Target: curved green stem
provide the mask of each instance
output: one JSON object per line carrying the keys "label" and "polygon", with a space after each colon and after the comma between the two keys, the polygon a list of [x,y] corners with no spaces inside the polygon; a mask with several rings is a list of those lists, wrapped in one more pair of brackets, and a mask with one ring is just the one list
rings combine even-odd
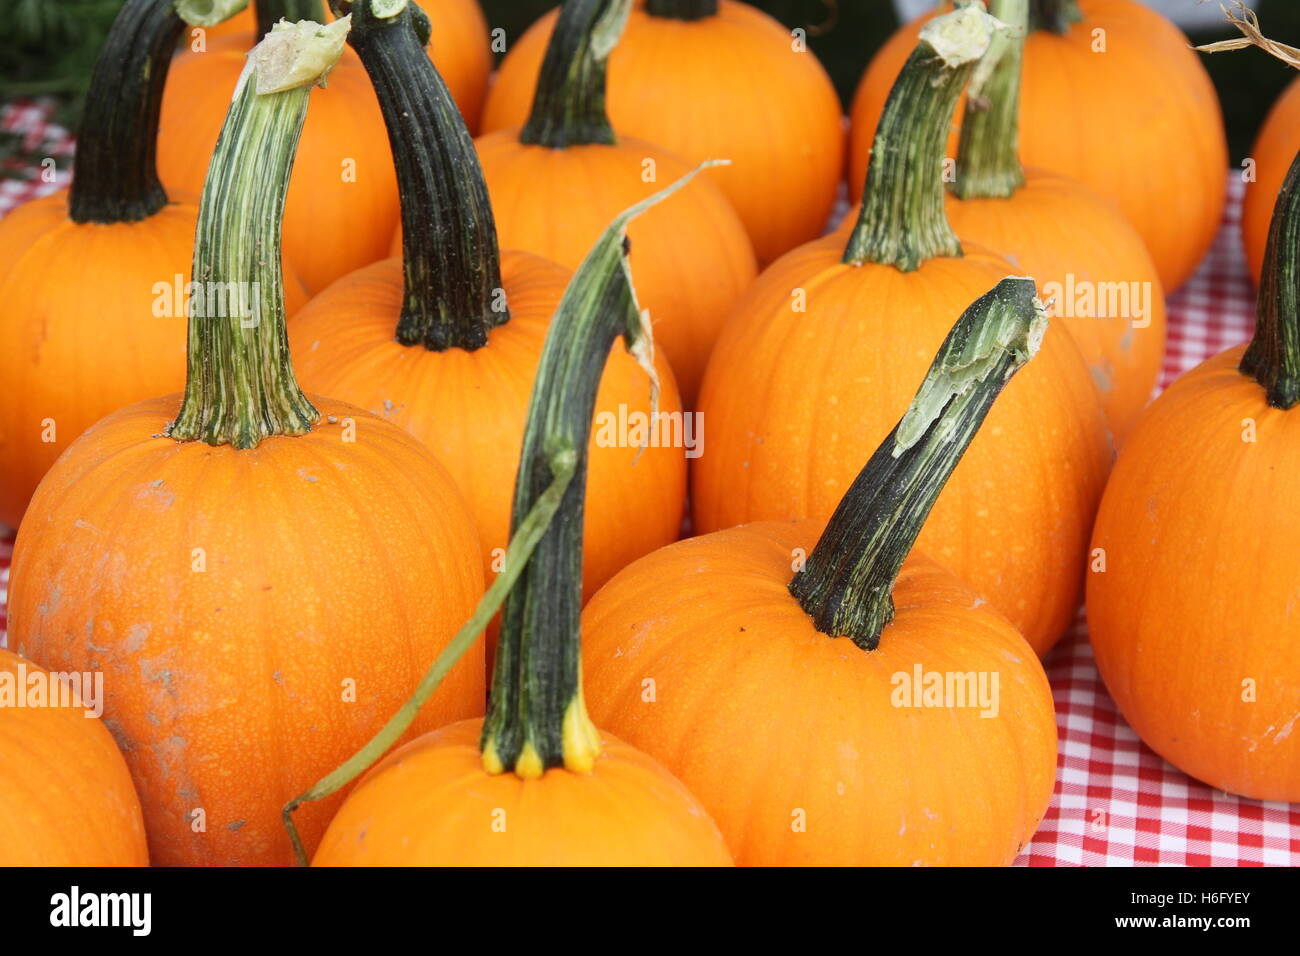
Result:
{"label": "curved green stem", "polygon": [[683,186],[693,173],[622,213],[601,236],[566,290],[549,330],[535,379],[515,490],[513,513],[515,523],[530,512],[537,497],[554,481],[556,462],[574,461],[574,476],[554,521],[543,538],[519,585],[505,602],[491,695],[481,743],[485,768],[493,774],[512,770],[523,777],[540,776],[548,767],[562,766],[579,773],[590,772],[600,749],[599,736],[587,716],[581,688],[579,617],[581,606],[583,512],[589,439],[598,386],[614,340],[620,336],[652,378],[652,404],[656,399],[650,328],[637,304],[627,261],[626,229],[630,220]]}
{"label": "curved green stem", "polygon": [[139,221],[155,214],[169,201],[156,172],[155,151],[163,88],[176,43],[185,25],[167,0],[127,0],[113,23],[94,68],[77,137],[75,173],[69,197],[70,218],[77,223],[118,223]]}
{"label": "curved green stem", "polygon": [[990,13],[1011,29],[996,31],[993,41],[970,83],[962,125],[957,160],[957,174],[951,190],[960,198],[1009,198],[1024,184],[1024,172],[1019,159],[1018,124],[1021,68],[1026,31],[1028,0],[991,0]]}
{"label": "curved green stem", "polygon": [[1034,30],[1045,30],[1061,35],[1066,34],[1074,23],[1082,21],[1083,15],[1076,0],[1031,0],[1029,11],[1029,29]]}
{"label": "curved green stem", "polygon": [[256,19],[256,34],[258,38],[265,37],[281,19],[291,22],[306,20],[317,22],[324,22],[324,10],[322,0],[253,0]]}
{"label": "curved green stem", "polygon": [[292,816],[301,804],[326,798],[349,784],[373,765],[409,728],[422,708],[457,662],[482,634],[528,563],[542,535],[548,527],[574,475],[576,461],[570,456],[569,460],[553,462],[555,478],[516,529],[507,549],[504,568],[480,600],[471,618],[457,633],[431,665],[410,697],[378,732],[349,759],[302,794],[287,803],[282,810],[282,817],[299,865],[307,865],[308,858]]}
{"label": "curved green stem", "polygon": [[823,634],[848,637],[863,650],[874,650],[894,613],[892,590],[896,578],[939,494],[1007,381],[1036,353],[1048,323],[1042,305],[1035,297],[1034,279],[1008,277],[971,305],[952,328],[906,414],[869,460],[841,501],[803,569],[794,576],[789,589]]}
{"label": "curved green stem", "polygon": [[632,7],[632,0],[565,0],[541,65],[530,116],[520,135],[521,143],[558,149],[578,145],[615,143],[615,136],[605,109],[606,61],[619,40]]}
{"label": "curved green stem", "polygon": [[418,7],[403,0],[362,0],[339,5],[351,12],[353,24],[349,39],[371,78],[385,121],[395,163],[401,201],[404,291],[396,338],[403,345],[419,345],[438,351],[453,348],[473,350],[487,344],[490,330],[508,321],[495,223],[485,182],[472,139],[448,89],[428,57],[420,33],[423,16]]}
{"label": "curved green stem", "polygon": [[717,15],[720,0],[647,0],[644,11],[650,16],[687,21],[702,19]]}
{"label": "curved green stem", "polygon": [[255,447],[266,437],[307,433],[320,416],[298,386],[291,365],[285,325],[281,263],[281,223],[288,184],[312,86],[322,81],[341,53],[350,21],[344,19],[325,26],[309,22],[280,25],[250,52],[210,164],[200,206],[192,271],[193,293],[189,301],[188,375],[182,406],[167,433],[178,441],[199,440],[211,445],[229,444],[242,449]]}
{"label": "curved green stem", "polygon": [[1241,371],[1255,379],[1265,389],[1270,406],[1286,410],[1300,404],[1300,155],[1296,155],[1278,195],[1271,222],[1262,269],[1255,331],[1239,365]]}
{"label": "curved green stem", "polygon": [[883,110],[873,144],[860,214],[842,257],[847,264],[879,263],[910,272],[931,258],[962,255],[960,242],[950,227],[944,209],[944,155],[956,102],[975,64],[988,49],[999,23],[978,5],[970,5],[931,20],[922,27],[916,47],[901,70]]}

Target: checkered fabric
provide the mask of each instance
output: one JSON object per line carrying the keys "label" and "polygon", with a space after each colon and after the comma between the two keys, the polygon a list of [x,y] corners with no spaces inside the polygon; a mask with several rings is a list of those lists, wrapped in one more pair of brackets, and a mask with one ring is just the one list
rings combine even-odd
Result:
{"label": "checkered fabric", "polygon": [[[1056,794],[1040,829],[1017,861],[1018,865],[1300,865],[1300,805],[1263,803],[1219,792],[1186,776],[1143,745],[1119,715],[1096,670],[1081,613],[1074,629],[1044,662],[1054,691],[1060,740]],[[1161,387],[1209,356],[1247,340],[1253,326],[1254,292],[1248,277],[1238,233],[1243,186],[1237,175],[1229,174],[1226,216],[1217,240],[1196,275],[1168,303],[1169,336]],[[51,143],[51,156],[71,150],[67,133],[47,123],[49,104],[27,101],[0,108],[0,129],[28,132],[31,141]],[[19,203],[65,185],[68,175],[60,172],[55,183],[41,182],[39,176],[0,182],[0,216]],[[4,610],[13,534],[0,535],[0,646],[6,621]]]}

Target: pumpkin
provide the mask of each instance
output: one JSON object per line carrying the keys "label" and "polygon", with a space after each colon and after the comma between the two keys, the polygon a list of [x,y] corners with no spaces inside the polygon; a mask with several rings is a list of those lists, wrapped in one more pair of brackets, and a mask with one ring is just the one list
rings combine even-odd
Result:
{"label": "pumpkin", "polygon": [[[515,487],[512,552],[519,575],[506,598],[488,717],[457,723],[410,743],[377,766],[357,785],[331,824],[312,863],[317,866],[530,865],[730,866],[732,861],[717,827],[682,784],[652,758],[597,730],[586,714],[582,687],[579,629],[585,472],[598,383],[609,349],[620,334],[631,352],[644,355],[652,345],[631,284],[624,246],[627,220],[670,192],[672,187],[620,215],[598,241],[569,287],[556,314],[538,370]],[[524,537],[535,513],[546,517],[528,552],[515,558],[515,543]]]}
{"label": "pumpkin", "polygon": [[[823,231],[835,201],[843,163],[842,115],[838,97],[824,69],[804,42],[766,14],[737,0],[646,0],[635,5],[620,43],[610,56],[607,107],[615,131],[659,146],[692,163],[729,158],[732,166],[715,172],[716,180],[741,217],[760,262],[766,263]],[[559,13],[554,11],[535,22],[509,49],[487,98],[483,121],[484,133],[524,126]]]}
{"label": "pumpkin", "polygon": [[1300,801],[1300,735],[1293,733],[1300,710],[1300,621],[1294,612],[1300,595],[1295,569],[1300,528],[1293,484],[1300,465],[1300,296],[1294,264],[1300,251],[1300,156],[1294,160],[1279,195],[1264,262],[1255,333],[1248,346],[1230,349],[1187,372],[1155,401],[1134,429],[1108,484],[1096,522],[1087,592],[1089,632],[1099,671],[1126,721],[1153,750],[1188,774],[1222,790],[1259,800]]}
{"label": "pumpkin", "polygon": [[76,690],[78,683],[91,675],[76,675],[77,682],[59,685],[55,676],[10,652],[0,649],[0,794],[0,866],[146,866],[148,858],[139,800],[122,756],[102,721],[93,718],[100,702],[94,694]]}
{"label": "pumpkin", "polygon": [[[910,401],[908,381],[919,377],[947,331],[943,323],[1000,278],[1021,271],[989,251],[959,243],[945,219],[942,167],[947,125],[967,74],[987,48],[996,23],[978,5],[929,22],[895,88],[876,145],[863,208],[847,239],[835,234],[794,250],[766,270],[739,305],[718,339],[706,375],[699,407],[708,427],[707,450],[692,463],[693,512],[697,531],[708,532],[756,520],[799,518],[827,521],[859,467]],[[1070,336],[1051,336],[1035,364],[1011,385],[940,498],[919,546],[993,601],[1040,654],[1046,652],[1073,619],[1081,596],[1087,541],[1111,455],[1097,392]],[[1002,489],[1012,486],[1034,492],[1010,497]]]}
{"label": "pumpkin", "polygon": [[[912,546],[941,488],[1008,378],[1035,353],[1046,322],[1031,279],[1006,278],[969,307],[945,340],[912,404],[859,474],[820,537],[813,521],[759,522],[679,542],[632,563],[593,598],[582,614],[583,664],[593,719],[667,765],[713,815],[739,865],[1009,865],[1034,831],[1050,803],[1056,766],[1056,734],[1050,687],[1031,646],[975,590]],[[1037,493],[1016,482],[1003,490],[1014,496]]]}
{"label": "pumpkin", "polygon": [[[615,214],[654,191],[657,182],[678,180],[690,169],[683,160],[649,142],[615,136],[604,109],[605,60],[631,10],[632,0],[569,0],[552,35],[529,122],[521,129],[500,130],[480,138],[477,147],[503,246],[532,252],[574,269]],[[629,233],[640,296],[655,322],[656,342],[670,361],[686,406],[692,408],[713,342],[729,310],[753,280],[758,270],[744,225],[721,190],[707,178],[699,177],[679,194],[634,222]]]}
{"label": "pumpkin", "polygon": [[[372,265],[343,278],[320,295],[290,323],[290,340],[300,378],[309,390],[341,397],[405,428],[426,444],[450,471],[469,502],[479,527],[488,579],[500,571],[509,533],[511,479],[516,469],[531,388],[547,329],[570,274],[559,266],[524,252],[499,253],[489,203],[471,140],[432,64],[415,57],[393,66],[384,56],[389,44],[371,48],[386,32],[356,31],[351,39],[374,75],[379,98],[389,119],[403,197],[405,256]],[[618,442],[608,429],[593,441],[590,470],[592,505],[585,513],[587,595],[627,562],[676,538],[684,508],[686,464],[682,449],[662,445],[641,450],[639,440]],[[648,419],[652,409],[638,362],[619,347],[611,354],[597,401],[603,419]],[[668,366],[661,359],[655,363],[663,385],[658,409],[680,422],[681,408]]]}
{"label": "pumpkin", "polygon": [[1300,77],[1289,84],[1272,106],[1250,153],[1250,158],[1254,160],[1253,176],[1245,179],[1245,190],[1242,202],[1241,231],[1250,275],[1258,282],[1261,274],[1274,204],[1292,159],[1300,149]]}
{"label": "pumpkin", "polygon": [[[1220,223],[1224,204],[1223,175],[1229,161],[1218,99],[1207,73],[1180,30],[1159,13],[1134,0],[1031,0],[1031,28],[1024,50],[1023,87],[1019,111],[1020,155],[1025,165],[1058,173],[1083,183],[1116,203],[1145,241],[1166,291],[1175,291],[1191,275],[1210,246]],[[902,27],[877,53],[860,82],[851,110],[849,182],[856,197],[866,172],[875,126],[894,80],[927,16]],[[955,155],[958,134],[954,129],[946,156]]]}
{"label": "pumpkin", "polygon": [[[386,256],[390,238],[398,220],[398,194],[383,121],[368,78],[357,56],[348,49],[329,78],[327,89],[318,91],[300,145],[283,226],[286,256],[299,272],[309,292],[315,294],[339,277]],[[255,36],[250,32],[206,42],[201,50],[189,49],[177,55],[163,102],[158,154],[159,172],[168,188],[198,194],[233,90]],[[434,0],[427,4],[440,66],[445,65],[457,96],[473,120],[485,94],[490,61],[485,24],[474,0]],[[281,17],[322,19],[321,0],[260,0],[259,13],[271,24]]]}
{"label": "pumpkin", "polygon": [[[60,454],[90,425],[118,407],[181,387],[185,344],[183,289],[188,281],[197,209],[190,203],[170,203],[158,179],[153,161],[159,103],[173,46],[184,25],[167,2],[130,0],[116,18],[95,67],[78,136],[77,171],[70,189],[19,206],[0,223],[0,378],[7,394],[0,404],[0,523],[17,528],[37,483]],[[295,308],[304,298],[294,279],[289,282],[290,305]]]}
{"label": "pumpkin", "polygon": [[994,0],[988,10],[1000,20],[1020,29],[988,55],[1001,54],[977,97],[967,98],[954,180],[951,184],[946,215],[960,239],[992,249],[1039,281],[1040,295],[1078,345],[1100,394],[1108,426],[1119,444],[1153,393],[1163,360],[1166,322],[1164,299],[1157,271],[1140,237],[1116,209],[1085,186],[1048,171],[1021,168],[1016,146],[1020,67],[1028,0]]}
{"label": "pumpkin", "polygon": [[[152,861],[157,864],[284,864],[293,858],[279,822],[282,803],[367,738],[416,683],[420,662],[448,640],[484,591],[474,522],[453,483],[431,454],[403,430],[342,402],[303,395],[288,360],[278,262],[278,224],[309,89],[338,58],[348,19],[323,27],[310,21],[275,29],[252,54],[253,70],[239,86],[199,212],[194,274],[261,290],[247,310],[192,299],[185,395],[146,400],[108,416],[74,443],[41,483],[16,541],[9,595],[9,638],[19,651],[51,669],[103,671],[108,692],[104,719],[116,732],[140,794]],[[419,715],[423,730],[481,713],[485,686],[480,649],[451,674],[441,697]],[[322,803],[303,822],[309,844],[320,838],[332,807]]]}

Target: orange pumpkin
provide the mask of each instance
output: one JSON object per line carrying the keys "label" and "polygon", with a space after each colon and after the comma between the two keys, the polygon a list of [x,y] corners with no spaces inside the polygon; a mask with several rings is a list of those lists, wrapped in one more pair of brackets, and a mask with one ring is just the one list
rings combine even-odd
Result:
{"label": "orange pumpkin", "polygon": [[101,702],[85,691],[73,694],[50,685],[55,676],[10,652],[0,649],[0,792],[0,866],[148,866],[148,856],[139,802],[125,762],[107,729],[93,714]]}
{"label": "orange pumpkin", "polygon": [[[731,859],[716,826],[686,789],[654,760],[595,729],[583,704],[579,633],[585,474],[598,381],[613,341],[621,335],[633,354],[644,354],[651,344],[631,284],[624,243],[627,220],[668,194],[672,187],[620,215],[599,239],[560,303],[538,368],[515,489],[511,557],[514,580],[505,605],[490,706],[486,720],[457,723],[396,751],[357,786],[333,821],[313,861],[316,866],[403,865],[731,865]],[[361,20],[357,31],[374,29],[379,42],[395,44],[394,32]],[[431,689],[427,677],[403,713]],[[349,761],[348,772],[360,772],[368,753]]]}
{"label": "orange pumpkin", "polygon": [[[173,46],[184,24],[167,5],[148,0],[131,0],[117,16],[95,68],[78,137],[77,172],[71,189],[23,205],[0,221],[0,380],[5,383],[0,408],[0,522],[16,528],[41,477],[76,437],[97,420],[123,405],[182,386],[185,337],[183,290],[188,280],[197,208],[189,203],[169,204],[152,164],[159,103]],[[291,309],[305,300],[294,279],[287,290]]]}
{"label": "orange pumpkin", "polygon": [[[707,372],[699,406],[709,429],[706,451],[693,462],[693,506],[696,529],[706,533],[749,521],[801,517],[826,521],[866,456],[907,406],[911,386],[946,333],[943,320],[1002,277],[1020,270],[989,252],[959,243],[945,220],[941,168],[947,124],[968,72],[992,37],[991,18],[978,7],[967,7],[927,27],[893,94],[879,137],[863,210],[847,241],[834,234],[789,253],[761,276],[722,331]],[[1081,596],[1087,540],[1111,455],[1096,389],[1070,336],[1051,336],[1035,364],[1011,385],[955,474],[920,538],[921,548],[987,596],[1041,654],[1049,649],[1073,618]],[[1011,496],[1001,490],[1012,485],[1035,493]]]}
{"label": "orange pumpkin", "polygon": [[[1055,776],[1056,734],[1050,687],[1033,651],[1009,623],[968,586],[911,546],[939,491],[1006,379],[1033,354],[1045,322],[1030,279],[1005,279],[968,309],[943,345],[914,402],[856,479],[821,537],[815,522],[761,522],[679,542],[629,565],[592,599],[583,613],[584,670],[594,720],[665,763],[713,815],[740,865],[1009,865],[1033,833],[1049,804]],[[1013,482],[1002,487],[1008,496],[1037,495],[1037,487]]]}
{"label": "orange pumpkin", "polygon": [[[347,49],[328,81],[328,88],[316,91],[310,116],[302,136],[283,226],[286,255],[313,294],[348,272],[385,257],[398,217],[398,194],[384,124],[368,77],[355,53]],[[189,49],[177,55],[163,103],[157,162],[167,188],[197,194],[201,188],[229,100],[254,37],[252,31],[206,42],[202,50]],[[426,3],[433,26],[432,42],[440,68],[446,67],[457,98],[473,121],[485,96],[490,60],[485,24],[474,0],[434,0]],[[273,23],[282,13],[322,20],[320,0],[261,0],[261,12]],[[315,7],[315,16],[300,12],[305,7]]]}
{"label": "orange pumpkin", "polygon": [[[1116,202],[1146,243],[1166,291],[1176,290],[1192,274],[1212,242],[1221,220],[1224,200],[1222,181],[1228,158],[1221,113],[1213,84],[1183,34],[1159,13],[1133,0],[1031,0],[1031,32],[1025,44],[1023,90],[1019,111],[1020,155],[1027,166],[1053,171],[1083,183]],[[860,83],[852,108],[849,181],[856,197],[866,172],[875,126],[895,78],[928,15],[903,27],[878,51]],[[955,156],[958,133],[954,130],[946,156]]]}
{"label": "orange pumpkin", "polygon": [[[604,56],[616,41],[632,0],[569,0],[549,47],[532,113],[523,129],[501,130],[484,136],[476,144],[502,245],[539,254],[574,269],[614,215],[653,192],[658,182],[679,180],[690,168],[672,153],[641,140],[615,136],[604,110]],[[687,407],[693,406],[710,350],[727,313],[755,278],[757,267],[744,225],[718,186],[700,176],[673,198],[637,220],[628,230],[640,301],[651,313],[657,344],[668,357]]]}
{"label": "orange pumpkin", "polygon": [[1164,298],[1156,268],[1139,235],[1113,206],[1080,184],[1046,171],[1021,168],[1017,147],[1020,67],[1028,0],[993,0],[988,9],[996,18],[1020,29],[999,44],[1001,54],[977,97],[967,100],[956,164],[955,182],[951,184],[946,213],[954,230],[963,240],[994,250],[1039,282],[1040,294],[1079,347],[1099,392],[1113,437],[1119,444],[1152,394],[1162,366],[1166,323]]}
{"label": "orange pumpkin", "polygon": [[[768,263],[789,249],[822,233],[833,206],[842,170],[843,149],[842,113],[834,88],[815,55],[770,16],[737,0],[648,0],[636,3],[621,41],[610,56],[607,107],[614,128],[624,135],[655,144],[692,163],[729,158],[732,166],[713,174],[745,224],[760,262]],[[559,14],[554,10],[537,21],[510,47],[488,97],[482,125],[485,132],[521,127],[527,119],[545,54]]]}
{"label": "orange pumpkin", "polygon": [[[278,264],[259,250],[278,248],[278,220],[311,82],[338,57],[347,20],[325,27],[307,23],[273,31],[253,55],[256,67],[237,93],[200,211],[193,273],[266,290],[247,311],[191,302],[189,374],[184,395],[139,402],[104,419],[71,446],[42,482],[16,541],[9,595],[10,640],[25,654],[53,669],[104,671],[108,690],[105,718],[116,732],[141,795],[152,860],[158,864],[284,864],[292,858],[279,821],[282,802],[373,734],[386,713],[416,684],[420,662],[448,641],[484,590],[476,532],[461,495],[430,453],[400,428],[338,401],[303,396],[288,360]],[[443,696],[419,716],[423,729],[481,713],[485,681],[480,650],[452,673]],[[309,843],[319,839],[330,809],[322,804],[304,821]]]}
{"label": "orange pumpkin", "polygon": [[1300,149],[1300,77],[1290,83],[1272,106],[1250,153],[1250,158],[1254,160],[1253,178],[1247,178],[1242,208],[1241,229],[1250,274],[1258,283],[1261,273],[1274,205],[1292,159]]}
{"label": "orange pumpkin", "polygon": [[[406,257],[374,264],[334,283],[290,323],[290,339],[301,380],[309,390],[340,396],[410,430],[445,464],[469,501],[480,529],[488,578],[500,571],[509,533],[511,479],[516,470],[531,389],[549,323],[570,275],[565,269],[531,254],[498,251],[492,213],[471,142],[431,64],[412,59],[398,76],[377,54],[373,66],[381,102],[392,119],[408,246]],[[682,449],[664,446],[639,449],[640,442],[601,442],[598,433],[590,453],[593,506],[585,512],[587,595],[629,561],[676,538],[684,506],[686,465]],[[597,401],[601,414],[616,420],[650,416],[651,404],[637,360],[618,347],[610,357]],[[662,382],[659,410],[680,420],[681,408],[670,370],[661,359],[655,363]],[[352,41],[366,58],[368,33],[355,32]]]}
{"label": "orange pumpkin", "polygon": [[1300,526],[1293,482],[1300,468],[1300,298],[1294,264],[1300,251],[1300,160],[1296,158],[1281,189],[1266,252],[1255,334],[1250,346],[1228,350],[1187,372],[1156,400],[1134,429],[1107,487],[1096,523],[1087,593],[1089,631],[1100,673],[1126,720],[1151,748],[1182,770],[1217,788],[1259,800],[1300,801],[1300,621],[1295,610],[1300,594],[1295,573]]}

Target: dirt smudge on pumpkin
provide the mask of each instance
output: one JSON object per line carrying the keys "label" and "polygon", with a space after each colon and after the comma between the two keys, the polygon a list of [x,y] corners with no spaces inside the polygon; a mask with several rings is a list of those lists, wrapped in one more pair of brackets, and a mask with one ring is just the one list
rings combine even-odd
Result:
{"label": "dirt smudge on pumpkin", "polygon": [[134,654],[142,648],[151,631],[151,625],[147,623],[133,625],[123,641],[123,650],[129,654]]}
{"label": "dirt smudge on pumpkin", "polygon": [[137,489],[134,495],[134,500],[143,507],[156,513],[160,513],[170,508],[175,500],[175,494],[164,487],[164,480],[156,479]]}

